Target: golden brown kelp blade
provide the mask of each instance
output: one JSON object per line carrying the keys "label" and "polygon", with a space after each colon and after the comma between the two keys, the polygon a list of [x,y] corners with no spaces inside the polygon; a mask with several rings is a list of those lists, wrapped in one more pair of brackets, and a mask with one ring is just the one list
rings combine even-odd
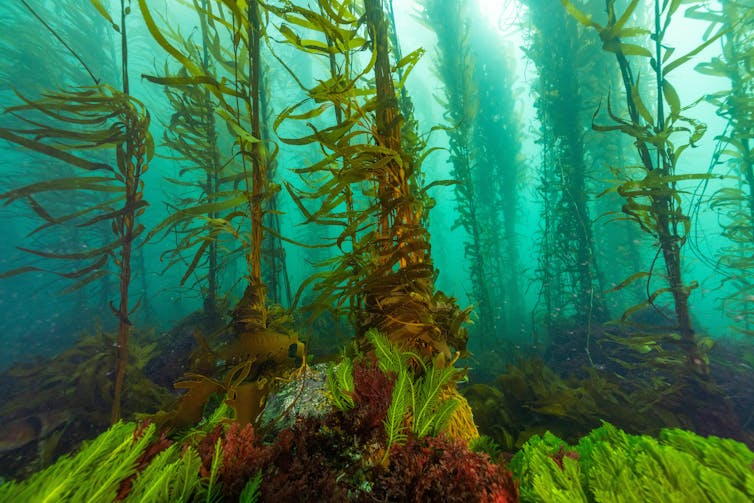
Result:
{"label": "golden brown kelp blade", "polygon": [[[106,85],[64,93],[50,93],[38,100],[24,99],[25,103],[8,109],[19,121],[35,126],[34,128],[0,128],[0,137],[88,172],[103,171],[111,176],[79,176],[55,178],[26,185],[1,194],[0,199],[6,205],[25,199],[37,215],[47,222],[36,228],[33,233],[71,221],[80,226],[92,225],[97,222],[119,218],[127,213],[140,212],[147,203],[141,199],[118,209],[112,207],[116,204],[124,204],[125,194],[99,204],[96,197],[84,208],[65,215],[57,216],[37,199],[39,195],[76,191],[119,194],[126,191],[120,181],[123,177],[123,172],[103,162],[92,161],[70,151],[88,151],[110,146],[126,140],[126,132],[120,123],[113,122],[113,118],[132,107],[135,113],[140,104]],[[80,288],[106,274],[106,264],[113,252],[124,244],[120,238],[107,244],[95,247],[85,252],[48,252],[21,247],[24,251],[46,258],[76,261],[91,260],[90,264],[69,272],[53,271],[60,276],[79,280],[68,290]],[[44,269],[35,267],[22,267],[4,273],[3,277]],[[151,148],[147,142],[145,154],[151,155]],[[33,117],[34,112],[42,115],[41,120]],[[137,228],[135,236],[142,231]]]}

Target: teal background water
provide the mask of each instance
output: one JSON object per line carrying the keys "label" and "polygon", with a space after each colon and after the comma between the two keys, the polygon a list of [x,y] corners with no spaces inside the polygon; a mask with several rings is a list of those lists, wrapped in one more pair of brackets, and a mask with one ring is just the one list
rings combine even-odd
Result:
{"label": "teal background water", "polygon": [[[506,344],[525,345],[544,339],[538,294],[543,282],[537,271],[541,247],[543,202],[539,191],[542,148],[537,142],[541,129],[535,111],[537,67],[525,54],[530,26],[526,7],[512,2],[468,2],[473,57],[478,63],[492,50],[507,53],[507,80],[515,122],[507,121],[496,126],[516,130],[519,143],[515,232],[520,263],[504,265],[519,279],[522,323],[502,327],[494,337],[471,330],[471,349],[478,354]],[[115,299],[115,276],[69,295],[60,294],[71,283],[51,273],[37,272],[0,280],[0,338],[3,343],[0,367],[55,354],[73,343],[81,332],[95,330],[98,325],[110,331],[116,323],[106,302]],[[6,1],[0,8],[4,50],[0,60],[0,103],[4,108],[20,102],[16,92],[32,98],[47,90],[88,83],[88,76],[65,48],[19,4]],[[720,214],[709,206],[709,196],[721,185],[738,183],[731,179],[714,182],[699,199],[694,183],[684,186],[684,208],[696,207],[690,243],[683,250],[685,278],[699,282],[690,299],[698,333],[717,337],[731,334],[731,324],[722,301],[728,292],[723,272],[715,266],[721,248],[728,245],[718,224]],[[130,69],[133,95],[144,102],[152,115],[152,133],[158,144],[157,154],[144,178],[146,199],[150,204],[142,220],[148,229],[164,219],[170,212],[167,203],[182,193],[164,178],[175,177],[181,165],[164,157],[172,154],[159,145],[171,113],[160,88],[139,77],[163,70],[167,57],[149,37],[135,5],[127,20],[132,42]],[[177,321],[201,306],[202,293],[189,282],[183,288],[178,284],[183,272],[179,266],[166,271],[160,257],[172,242],[170,236],[139,246],[134,259],[135,276],[131,286],[132,298],[144,301],[133,317],[135,327],[165,332]],[[96,234],[108,229],[53,228],[30,237],[26,234],[39,224],[27,205],[18,203],[0,208],[0,269],[7,270],[27,265],[60,272],[69,266],[25,253],[17,247],[62,251],[82,249],[102,241]],[[464,247],[471,239],[461,226],[454,225],[458,216],[453,188],[439,187],[431,192],[437,203],[430,216],[430,230],[439,288],[458,298],[461,305],[477,304]],[[400,2],[395,5],[399,37],[405,53],[421,46],[428,51],[407,82],[422,132],[444,121],[445,111],[436,98],[443,94],[443,83],[432,69],[438,57],[436,34],[416,20],[417,2]],[[106,25],[75,26],[79,8],[87,18],[101,22],[87,2],[39,2],[34,6],[74,49],[82,53],[98,77],[118,85],[117,41]],[[66,167],[3,141],[0,147],[2,193],[25,183],[47,179]],[[655,249],[653,241],[633,228],[633,250],[597,242],[599,267],[611,273],[608,288],[634,272],[630,268],[637,249],[643,271],[651,265]],[[689,113],[707,124],[708,132],[697,148],[684,153],[683,171],[705,172],[724,124],[710,104],[702,101]],[[596,161],[590,166],[588,197],[595,236],[607,236],[621,227],[605,213],[621,209],[594,197],[610,185],[609,172]],[[693,63],[675,71],[672,79],[684,104],[725,87],[725,81],[694,73]],[[309,242],[323,237],[322,229],[300,225],[303,218],[284,190],[279,197],[283,235]],[[313,270],[312,262],[330,255],[333,251],[313,251],[285,244],[290,281],[295,289]],[[667,42],[680,54],[699,44],[705,23],[677,16]],[[301,98],[301,91],[274,62],[270,62],[271,100],[275,111]],[[178,2],[149,1],[149,5],[184,34],[197,28],[191,13]],[[317,158],[317,152],[283,147],[278,157],[280,180],[301,183],[289,170]],[[452,177],[447,152],[441,150],[429,157],[424,167],[427,182]],[[223,289],[232,300],[241,296],[237,281],[245,272],[241,260],[224,272]],[[639,300],[625,292],[605,295],[613,318]],[[315,75],[324,69],[294,55],[289,64]],[[436,131],[429,145],[447,148],[448,136]],[[719,45],[712,45],[692,61],[705,61],[719,52]],[[584,142],[593,141],[598,133],[583,130]],[[61,207],[76,207],[77,201],[61,200]],[[8,113],[1,118],[4,124],[13,123]],[[488,105],[481,96],[480,111]],[[285,58],[287,48],[278,49]]]}

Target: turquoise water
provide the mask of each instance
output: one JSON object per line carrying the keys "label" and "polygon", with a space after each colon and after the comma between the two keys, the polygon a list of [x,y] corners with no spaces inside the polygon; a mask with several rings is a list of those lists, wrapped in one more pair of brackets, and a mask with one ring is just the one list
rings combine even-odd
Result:
{"label": "turquoise water", "polygon": [[[671,406],[682,427],[750,440],[753,397],[745,384],[752,373],[750,286],[752,223],[750,135],[752,20],[746,1],[662,7],[660,21],[671,20],[656,45],[654,2],[638,2],[617,39],[602,29],[609,22],[603,1],[573,1],[570,15],[556,2],[535,1],[397,1],[385,19],[394,27],[391,56],[399,97],[410,98],[426,157],[414,179],[412,207],[428,234],[436,277],[432,286],[471,308],[468,347],[457,364],[469,367],[470,385],[497,382],[518,359],[541,358],[564,382],[598,373],[626,391],[662,381],[666,391],[695,371],[721,387],[688,401],[694,411],[710,399],[714,420]],[[93,91],[95,82],[123,91],[122,33],[127,33],[127,81],[134,111],[149,116],[154,155],[139,180],[141,194],[134,205],[137,231],[130,260],[128,322],[146,397],[130,398],[127,413],[156,411],[172,397],[170,383],[197,364],[195,330],[214,345],[254,273],[246,262],[253,242],[251,156],[240,148],[253,130],[243,100],[249,88],[248,58],[239,57],[249,32],[228,33],[236,21],[231,10],[213,2],[133,1],[122,26],[119,3],[67,1],[5,2],[0,8],[0,106],[0,200],[0,342],[0,386],[9,391],[0,411],[22,441],[6,437],[0,456],[34,456],[32,445],[65,426],[77,431],[63,447],[105,426],[110,405],[121,294],[122,235],[123,180],[116,177],[118,141],[101,136],[84,146],[80,132],[121,127],[112,116],[86,126],[94,107],[67,123],[54,120],[72,96],[50,103],[50,93]],[[300,173],[334,153],[327,141],[296,141],[367,108],[353,144],[373,144],[372,71],[360,2],[344,2],[357,36],[347,59],[333,48],[332,67],[323,33],[270,8],[262,17],[260,134],[271,163],[261,202],[265,212],[261,268],[269,302],[288,310],[315,360],[334,356],[360,330],[355,299],[336,290],[312,311],[304,308],[317,297],[321,274],[354,249],[351,239],[338,239],[349,211],[366,216],[374,207],[379,178],[356,178],[322,217],[331,226],[306,221],[327,199],[299,197],[347,174],[340,157],[313,175]],[[337,100],[314,93],[316,86],[332,82],[331,71],[354,79],[362,94]],[[573,418],[571,409],[547,408],[537,397],[522,408],[554,418]],[[158,78],[205,72],[215,81],[166,86]],[[66,408],[61,397],[81,386],[89,396]],[[361,239],[377,227],[371,215],[351,233]],[[166,42],[158,44],[140,5],[144,3]],[[47,99],[47,115],[18,105]],[[83,190],[90,176],[110,177],[95,190]],[[600,412],[590,411],[589,426],[598,426]],[[169,43],[180,53],[181,63],[163,47]],[[24,405],[21,393],[40,396]],[[556,379],[543,370],[543,383]],[[304,117],[290,118],[291,106]],[[629,7],[617,1],[618,14]],[[422,58],[409,57],[422,47]]]}

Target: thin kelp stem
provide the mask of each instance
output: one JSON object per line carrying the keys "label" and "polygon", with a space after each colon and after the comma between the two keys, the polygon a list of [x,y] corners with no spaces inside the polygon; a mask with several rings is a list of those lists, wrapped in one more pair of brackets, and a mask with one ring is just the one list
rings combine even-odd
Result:
{"label": "thin kelp stem", "polygon": [[[131,244],[133,240],[133,229],[134,219],[124,215],[120,222],[124,237],[120,260],[119,285],[120,300],[118,308],[115,312],[118,319],[118,334],[116,348],[116,365],[114,383],[114,393],[111,414],[111,423],[114,424],[121,419],[121,399],[128,358],[128,344],[131,324],[129,320],[129,285],[131,277]],[[129,83],[127,69],[127,31],[125,23],[126,12],[125,5],[125,0],[121,0],[120,4],[121,10],[121,52],[122,86],[124,93],[128,95]],[[125,181],[126,185],[126,205],[130,207],[134,202],[133,179],[127,177]],[[126,150],[130,152],[131,148],[127,145]],[[126,161],[130,163],[130,155]]]}
{"label": "thin kelp stem", "polygon": [[[14,129],[0,126],[0,137],[82,170],[81,174],[55,174],[55,167],[51,166],[45,184],[34,183],[0,194],[0,199],[10,203],[22,196],[31,200],[36,213],[47,221],[38,230],[72,221],[81,228],[107,221],[113,234],[111,242],[92,244],[67,252],[28,251],[39,256],[83,263],[75,272],[52,272],[77,281],[65,291],[74,291],[96,281],[109,274],[108,263],[113,260],[119,280],[119,300],[109,302],[109,306],[119,322],[114,353],[114,368],[111,419],[115,423],[121,416],[121,399],[129,355],[128,346],[131,327],[129,316],[139,306],[129,307],[129,287],[132,277],[132,254],[134,243],[145,227],[136,222],[147,204],[143,197],[141,175],[146,171],[155,148],[149,130],[150,116],[143,104],[128,94],[127,63],[128,59],[125,20],[128,13],[126,1],[120,3],[122,28],[115,25],[107,11],[97,2],[93,2],[98,11],[122,36],[123,92],[105,84],[57,92],[47,90],[41,99],[33,100],[20,96],[24,103],[7,109],[20,121],[34,125],[34,129]],[[63,194],[84,194],[83,210],[58,218],[52,218],[43,203],[30,197],[51,190],[59,191]],[[114,156],[109,164],[90,160],[93,151],[109,150]],[[105,202],[101,201],[101,193],[112,193],[115,199]],[[11,271],[11,275],[38,269],[26,267]],[[35,118],[33,114],[42,114],[42,119]],[[91,176],[94,171],[100,176]]]}
{"label": "thin kelp stem", "polygon": [[662,131],[665,127],[665,118],[663,94],[662,92],[664,75],[663,74],[663,66],[661,62],[662,53],[661,17],[660,3],[659,0],[655,0],[654,4],[655,22],[655,55],[656,67],[655,67],[657,91],[657,116],[658,128]]}
{"label": "thin kelp stem", "polygon": [[127,11],[125,3],[126,0],[121,0],[121,45],[122,57],[121,59],[122,63],[121,67],[122,71],[122,86],[124,94],[130,94],[130,89],[128,71],[128,48],[127,31],[125,23],[126,21]]}
{"label": "thin kelp stem", "polygon": [[[205,87],[202,91],[204,102],[209,105],[202,110],[207,133],[207,140],[210,147],[210,165],[206,171],[205,180],[205,192],[208,199],[214,198],[220,188],[220,162],[218,148],[218,135],[216,130],[215,113],[211,105],[211,98],[210,91]],[[218,258],[218,246],[217,239],[210,239],[208,258],[207,289],[207,295],[204,301],[205,314],[216,317],[218,306],[218,277],[219,273]],[[202,67],[205,72],[209,72],[210,61],[209,54],[209,38],[207,18],[207,0],[202,0],[202,9],[196,9],[199,17],[202,40]],[[214,221],[218,216],[218,211],[211,211],[209,217]]]}
{"label": "thin kelp stem", "polygon": [[[120,258],[115,262],[119,268],[120,288],[120,296],[118,309],[114,311],[118,319],[118,334],[116,352],[116,365],[113,402],[110,421],[115,424],[121,417],[121,408],[122,394],[129,354],[128,346],[132,324],[129,318],[131,311],[129,304],[129,288],[132,277],[131,261],[133,248],[137,233],[136,219],[144,210],[137,207],[143,197],[141,176],[147,168],[151,139],[148,132],[149,114],[142,117],[134,113],[130,107],[124,117],[125,141],[116,146],[116,161],[124,182],[125,202],[122,214],[114,220],[113,230],[121,243]],[[126,6],[126,0],[120,0],[121,16],[122,84],[123,94],[128,99],[130,90],[128,71],[128,44],[126,18],[129,12]]]}
{"label": "thin kelp stem", "polygon": [[[267,293],[267,300],[275,304],[282,305],[285,297],[285,305],[290,307],[293,299],[290,279],[287,267],[286,253],[281,232],[281,214],[278,203],[278,191],[273,191],[266,197],[267,205],[263,217],[265,222],[265,239],[267,243],[265,250],[269,266],[264,271],[263,280]],[[266,173],[265,180],[269,181],[276,180],[276,175],[278,164],[275,150],[269,151],[267,147],[274,147],[269,140],[272,136],[269,126],[272,122],[271,103],[272,92],[268,76],[263,73],[260,77],[260,118],[261,136],[264,140],[265,168]]]}
{"label": "thin kelp stem", "polygon": [[89,68],[77,52],[67,43],[25,0],[21,0],[22,4],[27,8],[32,15],[42,23],[45,27],[79,62],[92,79],[95,85],[99,85],[100,81]]}
{"label": "thin kelp stem", "polygon": [[[398,35],[398,28],[396,22],[393,4],[393,0],[388,0],[387,5],[389,20],[389,35],[392,46],[392,50],[395,55],[395,60],[400,61],[403,56]],[[402,86],[399,90],[401,98],[401,105],[409,99],[407,90],[405,86]],[[397,73],[399,80],[403,80],[404,76],[403,68],[399,66],[397,68]],[[406,115],[408,111],[402,108],[401,112]],[[408,117],[404,117],[405,121]]]}
{"label": "thin kelp stem", "polygon": [[[641,118],[631,91],[635,81],[631,67],[626,56],[621,50],[616,50],[615,54],[620,70],[624,87],[626,93],[625,98],[628,112],[632,122],[638,125],[642,123]],[[643,165],[647,171],[654,171],[654,165],[647,145],[643,142],[639,142],[635,144],[639,155]],[[615,4],[615,0],[606,0],[606,6],[608,17],[607,27],[616,24]],[[620,38],[616,37],[617,44],[620,44]]]}
{"label": "thin kelp stem", "polygon": [[[217,74],[210,74],[165,37],[164,30],[157,25],[145,0],[139,0],[139,5],[148,28],[157,43],[184,66],[185,77],[164,77],[145,76],[149,81],[163,85],[174,85],[188,82],[206,87],[216,100],[215,110],[225,123],[234,138],[234,149],[240,165],[239,173],[220,178],[234,184],[233,188],[214,199],[191,208],[192,215],[207,215],[219,209],[225,216],[218,219],[213,239],[220,233],[227,233],[242,244],[237,250],[245,254],[248,269],[246,290],[232,313],[234,332],[241,338],[267,328],[267,291],[262,274],[262,256],[264,229],[265,204],[277,189],[268,185],[270,158],[267,153],[261,128],[262,116],[262,65],[260,49],[265,30],[261,14],[272,7],[259,1],[249,2],[241,6],[231,0],[219,2],[217,16],[210,15],[207,21],[227,29],[233,47],[222,47],[217,36],[211,38],[211,53],[217,65]],[[168,229],[184,216],[169,216],[151,232],[150,236]],[[218,15],[226,22],[214,23]],[[212,9],[209,1],[206,9]]]}

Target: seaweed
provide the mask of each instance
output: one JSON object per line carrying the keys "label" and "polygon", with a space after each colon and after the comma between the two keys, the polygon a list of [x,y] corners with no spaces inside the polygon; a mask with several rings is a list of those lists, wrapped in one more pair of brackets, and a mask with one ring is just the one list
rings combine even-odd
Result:
{"label": "seaweed", "polygon": [[[751,28],[752,22],[752,6],[750,2],[729,0],[716,9],[706,5],[694,5],[686,11],[685,16],[709,22],[706,38],[719,27],[724,33],[721,39],[721,53],[704,62],[697,64],[695,68],[701,74],[722,77],[729,81],[729,87],[707,95],[705,99],[717,108],[717,114],[726,121],[725,129],[716,138],[717,142],[715,152],[708,171],[724,169],[723,174],[733,182],[712,193],[710,207],[720,215],[722,236],[730,243],[719,251],[719,260],[714,263],[715,270],[723,275],[721,283],[732,290],[723,301],[724,310],[731,320],[733,329],[744,334],[754,334],[750,324],[752,284],[748,275],[754,265],[751,259],[752,243],[754,239],[752,220],[754,213],[754,153],[751,147],[751,115],[754,108],[750,96],[754,78],[749,62],[754,45],[754,33]],[[697,251],[695,255],[705,257],[698,240],[689,243]],[[708,189],[706,183],[701,189]]]}
{"label": "seaweed", "polygon": [[[673,301],[677,335],[669,334],[665,342],[676,347],[683,356],[685,368],[690,375],[704,379],[708,377],[708,363],[695,338],[690,316],[688,299],[696,283],[685,284],[682,277],[680,248],[685,244],[691,227],[689,217],[683,213],[678,185],[686,181],[710,179],[707,173],[677,173],[676,168],[682,153],[702,139],[707,126],[684,113],[690,106],[683,107],[676,91],[666,77],[672,70],[685,63],[722,36],[720,31],[684,55],[671,59],[674,49],[663,44],[663,39],[680,2],[654,3],[654,31],[641,27],[626,26],[638,3],[633,0],[618,16],[614,0],[606,0],[607,22],[603,27],[568,0],[562,0],[565,9],[579,23],[597,31],[603,43],[603,49],[615,55],[621,73],[625,101],[629,117],[621,118],[614,113],[608,99],[608,114],[615,125],[600,125],[593,121],[592,128],[597,131],[619,131],[633,139],[640,161],[640,165],[621,168],[624,180],[612,189],[624,198],[623,214],[658,241],[657,253],[649,271],[636,272],[615,288],[620,289],[637,280],[646,280],[647,300],[625,311],[622,320],[627,320],[631,314],[647,306],[653,306],[659,296],[669,294]],[[655,75],[658,92],[654,114],[647,108],[639,86],[639,77],[634,74],[628,55],[648,59]],[[656,262],[661,256],[664,263],[668,286],[651,291],[650,284]],[[652,49],[622,40],[652,33]],[[637,171],[640,177],[630,177],[629,171]]]}
{"label": "seaweed", "polygon": [[138,437],[134,437],[135,425],[118,422],[104,433],[84,446],[78,454],[61,458],[52,466],[36,474],[23,483],[8,482],[0,486],[0,498],[27,501],[38,501],[59,500],[82,501],[113,500],[116,496],[121,481],[136,472],[135,462],[149,443],[154,431],[154,426],[148,427],[146,431]]}
{"label": "seaweed", "polygon": [[[612,372],[600,371],[589,367],[582,377],[561,377],[539,359],[528,359],[512,364],[491,384],[474,384],[461,390],[473,409],[480,432],[493,438],[503,449],[511,451],[520,448],[530,437],[549,431],[572,443],[599,425],[602,418],[632,432],[655,434],[663,427],[709,428],[692,413],[697,400],[687,398],[688,388],[672,381],[673,376],[655,375],[651,377],[633,375],[619,380]],[[737,434],[735,428],[719,428],[720,423],[716,423],[717,430],[726,434]],[[715,410],[710,400],[709,413]]]}
{"label": "seaweed", "polygon": [[704,438],[686,430],[665,429],[655,438],[645,435],[630,435],[606,422],[572,447],[550,433],[530,439],[513,459],[510,466],[520,480],[521,498],[523,502],[534,501],[658,501],[750,501],[754,494],[754,475],[751,469],[754,454],[741,443],[712,436]]}
{"label": "seaweed", "polygon": [[[358,428],[378,426],[374,419],[381,421],[386,432],[386,448],[381,462],[386,464],[392,445],[405,443],[410,435],[419,438],[429,435],[436,436],[444,431],[451,437],[468,442],[479,435],[471,418],[471,409],[460,407],[466,401],[454,391],[454,383],[459,374],[459,369],[438,364],[427,365],[417,354],[400,350],[385,336],[374,330],[369,330],[367,337],[373,347],[379,370],[387,377],[388,382],[368,376],[372,373],[361,362],[354,366],[347,359],[340,363],[337,382],[329,377],[328,382],[331,398],[338,409],[345,412],[356,407]],[[418,362],[420,369],[413,370],[409,362]],[[358,372],[359,379],[348,375],[351,371]],[[348,403],[344,397],[352,399]],[[386,393],[390,393],[389,401]]]}
{"label": "seaweed", "polygon": [[330,396],[335,406],[342,411],[353,408],[355,404],[354,399],[355,381],[353,373],[354,369],[352,360],[344,356],[337,366],[328,366],[327,385]]}
{"label": "seaweed", "polygon": [[[200,195],[188,198],[184,197],[173,206],[177,212],[150,232],[147,239],[160,233],[174,232],[180,239],[174,248],[163,252],[161,259],[170,258],[166,268],[180,262],[186,262],[187,266],[179,284],[184,285],[200,265],[206,262],[206,273],[196,278],[192,286],[203,284],[204,310],[207,316],[219,316],[219,284],[221,269],[237,256],[242,248],[230,253],[218,254],[219,247],[223,247],[220,236],[232,228],[233,216],[245,202],[245,198],[235,197],[235,204],[225,202],[236,194],[229,187],[236,182],[239,175],[232,170],[235,166],[221,155],[219,142],[221,138],[217,129],[215,111],[216,101],[205,86],[191,82],[186,67],[181,67],[173,78],[183,79],[185,83],[173,85],[166,84],[164,88],[165,95],[173,111],[165,130],[163,144],[177,153],[171,160],[182,161],[187,166],[179,171],[179,178],[166,178],[170,182],[181,187],[194,187],[200,190]],[[209,57],[210,34],[205,12],[197,8],[201,29],[201,46],[180,37],[177,33],[172,36],[180,41],[186,54],[206,71],[211,72],[212,61]],[[195,176],[196,171],[203,175],[194,182],[187,175]],[[190,250],[193,254],[188,261],[183,254]]]}
{"label": "seaweed", "polygon": [[[493,299],[493,311],[496,346],[503,340],[510,339],[512,334],[524,335],[526,331],[526,316],[521,272],[524,266],[519,256],[520,212],[521,190],[526,166],[522,150],[521,118],[516,109],[519,104],[514,86],[518,77],[510,45],[503,42],[496,44],[489,42],[498,38],[485,20],[478,16],[472,19],[470,42],[474,60],[473,85],[477,88],[482,105],[477,109],[473,130],[476,172],[476,205],[482,222],[481,251],[488,257],[489,275],[487,279]],[[482,333],[472,338],[483,346],[488,336]]]}
{"label": "seaweed", "polygon": [[490,461],[486,454],[471,452],[463,442],[442,437],[429,437],[417,438],[413,437],[404,445],[399,445],[392,448],[390,468],[379,474],[372,491],[376,499],[386,499],[402,501],[494,502],[518,502],[518,486],[507,469]]}
{"label": "seaweed", "polygon": [[[267,147],[269,141],[262,137],[262,70],[261,45],[265,36],[265,6],[256,1],[241,7],[230,1],[218,1],[194,6],[202,18],[212,19],[212,29],[223,28],[229,40],[234,40],[233,48],[229,50],[221,45],[219,36],[203,37],[203,49],[210,52],[217,66],[216,70],[205,63],[207,56],[196,62],[190,53],[183,51],[172,42],[170,29],[158,26],[147,3],[142,0],[139,5],[146,24],[154,40],[182,65],[179,75],[162,77],[144,76],[151,82],[163,85],[200,86],[210,93],[216,104],[217,113],[235,137],[236,156],[241,160],[238,174],[232,174],[222,182],[233,183],[233,190],[220,192],[167,218],[153,230],[152,234],[168,229],[179,222],[198,217],[209,219],[210,233],[196,251],[192,263],[196,263],[222,232],[241,242],[241,249],[245,255],[248,269],[247,283],[242,297],[231,313],[233,330],[238,339],[263,331],[269,327],[266,288],[262,280],[262,247],[265,234],[273,231],[262,224],[267,212],[264,206],[278,188],[269,182],[271,164],[274,158],[275,149]],[[196,245],[193,239],[181,244],[185,247]]]}
{"label": "seaweed", "polygon": [[[553,338],[560,320],[571,318],[579,325],[589,327],[592,323],[607,320],[608,314],[604,296],[604,279],[596,258],[592,217],[590,216],[587,159],[589,152],[582,130],[585,119],[581,110],[590,97],[581,81],[587,79],[595,59],[596,45],[562,9],[553,9],[549,1],[529,0],[527,4],[532,27],[526,54],[538,68],[539,77],[534,89],[536,93],[535,106],[540,125],[539,143],[542,149],[539,192],[544,203],[537,272],[542,284],[535,310],[546,327],[548,337]],[[589,338],[584,340],[585,352],[589,354]]]}
{"label": "seaweed", "polygon": [[[111,375],[114,364],[114,355],[111,348],[115,342],[115,334],[99,331],[92,334],[83,334],[74,345],[53,358],[15,365],[3,373],[4,381],[2,391],[5,398],[0,414],[5,427],[0,437],[0,461],[3,476],[17,477],[48,465],[60,454],[74,448],[93,432],[103,431],[109,423],[113,389]],[[172,398],[166,389],[156,385],[145,375],[144,368],[155,355],[155,345],[142,333],[136,330],[131,341],[127,371],[129,378],[123,389],[123,412],[129,415],[136,413],[156,410],[170,403]]]}
{"label": "seaweed", "polygon": [[[496,335],[494,309],[503,300],[493,296],[488,280],[495,277],[486,264],[487,260],[495,260],[495,255],[488,255],[483,247],[483,229],[494,229],[498,227],[483,219],[477,204],[476,190],[480,180],[478,176],[479,166],[477,162],[478,152],[474,147],[473,138],[476,115],[479,108],[478,90],[472,79],[474,68],[469,39],[469,19],[465,8],[459,2],[436,0],[424,2],[420,10],[421,20],[437,33],[438,45],[435,72],[446,88],[440,102],[446,110],[445,115],[450,122],[447,132],[450,142],[450,156],[449,161],[452,165],[451,177],[459,182],[453,186],[455,192],[457,217],[454,227],[462,226],[468,236],[464,246],[464,255],[471,262],[470,278],[478,311],[478,322],[475,328],[483,336]],[[448,18],[461,20],[458,24],[442,22]]]}
{"label": "seaweed", "polygon": [[[423,199],[429,187],[419,188],[419,158],[414,158],[402,150],[401,118],[390,68],[386,23],[380,2],[367,2],[364,23],[347,9],[347,3],[320,2],[321,13],[299,6],[272,10],[286,23],[279,27],[287,43],[308,54],[328,58],[333,54],[345,61],[337,74],[309,88],[287,67],[309,97],[283,111],[276,121],[276,128],[288,121],[302,120],[310,122],[332,109],[340,110],[342,121],[328,127],[314,128],[312,134],[297,138],[280,138],[285,143],[295,145],[320,144],[326,153],[321,161],[295,171],[306,181],[313,175],[322,175],[313,190],[303,191],[288,185],[289,191],[309,222],[338,226],[342,229],[335,241],[343,253],[327,262],[328,272],[317,273],[304,282],[298,293],[313,284],[315,293],[311,309],[314,314],[330,309],[351,314],[360,337],[370,328],[377,328],[405,347],[414,347],[426,357],[442,352],[449,362],[451,348],[463,351],[467,334],[461,325],[468,312],[457,309],[454,299],[434,291],[434,272],[429,255],[428,235],[422,223],[426,209]],[[362,69],[354,68],[353,52],[367,45],[364,29],[374,37],[370,59]],[[375,187],[358,200],[362,211],[352,211],[347,200],[362,181]],[[323,41],[304,40],[288,26],[302,26],[321,34]],[[404,67],[406,77],[422,52],[418,51],[405,56],[395,67]],[[304,199],[321,199],[321,208],[311,213],[304,205]],[[327,35],[338,39],[330,49],[327,44]],[[375,74],[374,84],[364,81],[372,70]]]}
{"label": "seaweed", "polygon": [[[237,369],[249,364],[249,371],[232,386],[234,396],[228,398],[233,401],[239,422],[253,420],[259,410],[259,403],[270,387],[265,376],[279,375],[286,364],[303,357],[304,348],[291,328],[292,316],[278,305],[269,305],[262,272],[262,248],[264,239],[282,239],[277,231],[265,226],[265,219],[275,225],[273,196],[279,187],[270,183],[276,150],[274,143],[263,137],[264,114],[262,44],[266,36],[267,6],[259,2],[251,2],[242,7],[230,1],[193,3],[202,24],[202,46],[189,42],[168,27],[159,26],[145,1],[139,4],[151,36],[180,66],[178,72],[164,76],[145,76],[149,81],[166,87],[174,103],[182,107],[174,118],[181,148],[196,158],[206,175],[205,194],[197,200],[185,202],[150,232],[149,237],[173,231],[184,235],[171,252],[176,258],[190,249],[193,256],[182,281],[192,275],[203,259],[208,261],[207,275],[215,276],[220,265],[217,250],[222,238],[228,237],[239,246],[223,257],[226,261],[240,254],[244,254],[248,270],[243,295],[230,313],[233,340],[208,351]],[[209,376],[188,375],[187,382],[195,392],[181,398],[173,417],[183,427],[201,418],[203,403],[217,390],[230,391],[226,381],[236,371],[232,368],[225,377],[226,385],[209,385],[220,382]],[[216,142],[215,112],[234,138],[234,153],[224,164],[219,162]],[[193,131],[199,144],[209,147],[196,154],[202,148],[185,140],[186,131]],[[275,292],[279,291],[277,270],[273,275]],[[217,278],[209,280],[209,289],[217,289]],[[232,40],[232,48],[225,47],[222,42]],[[203,119],[198,123],[195,118],[197,111]],[[237,166],[228,167],[237,158]]]}
{"label": "seaweed", "polygon": [[[82,228],[102,222],[110,222],[114,239],[105,245],[93,247],[86,251],[49,252],[22,248],[35,255],[51,259],[82,261],[87,264],[71,272],[52,271],[61,276],[75,281],[68,291],[79,289],[109,273],[105,267],[111,257],[117,269],[119,284],[118,306],[110,302],[110,307],[118,322],[118,326],[111,421],[120,419],[121,396],[128,357],[128,341],[131,329],[130,315],[141,303],[129,304],[129,285],[132,279],[131,258],[133,246],[145,227],[137,222],[147,204],[143,197],[143,176],[154,153],[154,144],[149,132],[150,116],[142,103],[129,94],[127,41],[125,24],[126,12],[125,2],[121,1],[122,92],[95,79],[95,85],[57,93],[50,92],[35,101],[18,94],[24,103],[5,110],[27,124],[26,128],[0,127],[0,138],[61,161],[79,170],[79,175],[50,179],[17,188],[0,195],[6,205],[19,200],[26,200],[32,209],[44,222],[34,232],[75,219]],[[41,194],[57,191],[71,192],[77,190],[111,195],[109,200],[97,204],[97,198],[91,198],[83,209],[66,215],[54,215],[36,198]],[[92,161],[71,151],[85,152],[100,148],[112,149],[115,159],[109,164]],[[27,266],[4,272],[2,277],[39,270],[35,267]]]}

